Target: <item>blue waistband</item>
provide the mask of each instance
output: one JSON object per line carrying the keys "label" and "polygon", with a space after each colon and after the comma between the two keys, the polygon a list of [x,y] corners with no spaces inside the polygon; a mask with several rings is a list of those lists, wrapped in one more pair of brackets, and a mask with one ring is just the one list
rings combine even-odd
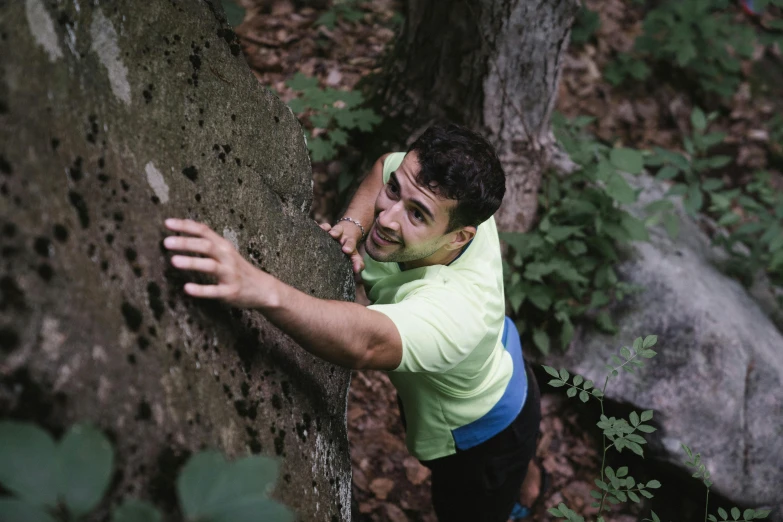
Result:
{"label": "blue waistband", "polygon": [[457,449],[464,450],[477,445],[489,439],[509,426],[520,413],[524,405],[527,394],[527,376],[525,370],[520,339],[518,332],[512,320],[506,316],[502,338],[502,344],[511,356],[513,363],[513,371],[512,376],[503,394],[496,404],[484,415],[478,419],[468,424],[452,430],[453,436]]}

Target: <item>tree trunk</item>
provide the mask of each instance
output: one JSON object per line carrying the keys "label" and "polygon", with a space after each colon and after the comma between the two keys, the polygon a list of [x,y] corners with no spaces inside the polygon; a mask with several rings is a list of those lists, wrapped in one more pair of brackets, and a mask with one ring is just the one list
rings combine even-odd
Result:
{"label": "tree trunk", "polygon": [[258,84],[244,61],[237,39],[224,21],[219,0],[116,1],[0,0],[0,360],[0,417],[37,422],[59,436],[71,423],[90,421],[109,433],[115,444],[118,470],[110,494],[114,499],[128,494],[152,501],[170,514],[177,512],[173,480],[188,454],[208,446],[233,456],[261,453],[282,458],[281,478],[274,496],[295,510],[302,520],[348,520],[350,516],[350,465],[345,416],[349,372],[310,356],[258,314],[186,297],[181,288],[187,278],[170,268],[160,245],[165,217],[188,217],[208,223],[260,267],[302,290],[326,299],[353,299],[353,278],[338,246],[307,217],[312,198],[310,165],[301,127],[288,108]]}
{"label": "tree trunk", "polygon": [[503,205],[495,217],[501,230],[527,231],[533,224],[536,212],[538,190],[542,176],[557,154],[549,123],[556,98],[560,75],[561,57],[567,46],[572,22],[578,6],[578,0],[457,0],[450,2],[431,0],[409,0],[405,26],[386,65],[385,73],[377,86],[375,104],[380,107],[386,119],[378,135],[384,138],[387,146],[400,144],[416,136],[433,122],[444,119],[470,127],[486,136],[496,148],[507,175],[507,190]]}

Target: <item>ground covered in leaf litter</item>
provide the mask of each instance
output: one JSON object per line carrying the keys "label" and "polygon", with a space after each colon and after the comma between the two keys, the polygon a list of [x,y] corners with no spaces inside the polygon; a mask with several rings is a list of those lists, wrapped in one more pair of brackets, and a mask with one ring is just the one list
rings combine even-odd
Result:
{"label": "ground covered in leaf litter", "polygon": [[[322,87],[352,90],[361,78],[379,70],[381,58],[396,34],[401,6],[398,0],[381,0],[359,4],[363,17],[357,24],[338,20],[333,30],[315,23],[326,10],[299,6],[288,0],[241,0],[248,12],[238,29],[249,64],[261,83],[276,90],[285,102],[295,96],[284,82],[298,72],[317,77]],[[639,6],[620,0],[586,0],[586,6],[600,15],[601,27],[587,44],[572,47],[565,57],[557,109],[568,117],[586,115],[596,117],[588,128],[604,141],[637,148],[663,147],[681,150],[682,136],[690,132],[689,117],[693,106],[704,102],[663,82],[615,88],[603,79],[601,72],[615,53],[629,50],[642,27]],[[349,400],[348,421],[354,476],[353,496],[357,521],[398,522],[410,521],[435,522],[429,498],[429,472],[407,453],[393,386],[382,372],[355,372]],[[596,515],[589,494],[600,468],[599,441],[592,426],[596,418],[578,415],[585,410],[559,392],[550,393],[543,377],[542,434],[536,455],[551,477],[551,485],[533,515],[534,520],[552,520],[545,508],[564,502],[586,518]],[[732,155],[736,160],[720,174],[728,185],[744,183],[755,169],[768,168],[779,187],[783,189],[783,176],[769,165],[780,162],[781,146],[772,139],[764,123],[781,110],[779,93],[752,94],[749,80],[743,82],[732,99],[723,103],[729,114],[716,120],[713,129],[728,133],[719,153]],[[313,164],[314,188],[313,219],[332,222],[336,215],[337,181],[343,167],[339,159]],[[760,49],[742,66],[745,73],[764,68],[767,60],[782,60],[778,49]],[[639,519],[640,509],[632,507],[606,515],[607,522],[630,522]],[[775,78],[767,78],[768,83],[775,84]],[[744,16],[738,8],[736,17]]]}

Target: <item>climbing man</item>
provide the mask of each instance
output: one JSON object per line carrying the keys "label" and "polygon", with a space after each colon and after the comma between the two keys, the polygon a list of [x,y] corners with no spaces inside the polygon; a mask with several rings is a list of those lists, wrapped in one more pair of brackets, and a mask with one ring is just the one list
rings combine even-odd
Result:
{"label": "climbing man", "polygon": [[[355,272],[360,273],[370,305],[318,299],[295,289],[248,263],[229,242],[204,225],[188,220],[166,219],[168,229],[188,236],[170,236],[163,242],[168,249],[204,257],[175,254],[170,261],[176,268],[214,275],[215,284],[186,283],[184,292],[196,297],[220,299],[233,306],[256,309],[308,351],[324,360],[352,369],[385,370],[398,393],[408,450],[432,471],[432,500],[439,522],[504,522],[511,516],[520,517],[538,494],[540,473],[533,463],[540,421],[539,391],[532,373],[523,360],[518,334],[512,321],[506,318],[500,245],[493,216],[505,194],[505,176],[493,147],[477,133],[455,125],[429,127],[411,146],[407,153],[390,153],[380,157],[358,189],[343,217],[333,226],[322,225],[350,257]],[[366,252],[364,259],[356,249],[363,241]]]}

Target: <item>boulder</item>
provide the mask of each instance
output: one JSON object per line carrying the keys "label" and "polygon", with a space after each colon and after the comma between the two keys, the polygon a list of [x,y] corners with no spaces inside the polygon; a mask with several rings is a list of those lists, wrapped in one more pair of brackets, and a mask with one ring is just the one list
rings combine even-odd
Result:
{"label": "boulder", "polygon": [[282,467],[275,497],[295,510],[302,520],[349,520],[351,475],[345,416],[349,372],[312,357],[256,313],[190,298],[181,291],[186,277],[171,268],[161,244],[166,216],[202,220],[228,239],[256,265],[305,292],[324,298],[352,300],[355,292],[349,264],[335,243],[308,218],[312,195],[311,170],[302,130],[289,108],[256,81],[243,58],[238,39],[226,24],[219,1],[92,1],[16,0],[0,3],[0,375],[0,417],[36,422],[58,435],[74,422],[92,422],[110,435],[117,452],[117,473],[110,492],[112,498],[129,495],[149,500],[171,514],[177,512],[173,480],[189,453],[214,447],[233,457],[256,453],[281,457]]}
{"label": "boulder", "polygon": [[[657,356],[634,374],[625,374],[611,380],[607,392],[608,400],[633,406],[637,410],[654,409],[658,431],[648,437],[653,443],[647,451],[683,469],[686,457],[679,444],[684,443],[701,453],[714,482],[713,490],[739,506],[776,508],[770,519],[780,521],[783,502],[783,373],[783,336],[742,286],[719,271],[713,263],[721,257],[698,226],[679,209],[681,235],[673,241],[663,229],[652,230],[651,241],[632,244],[628,259],[617,268],[621,280],[644,287],[644,291],[626,300],[615,308],[612,316],[619,330],[615,337],[590,328],[582,331],[566,354],[549,359],[546,363],[603,383],[606,372],[604,366],[622,345],[630,345],[635,337],[657,334]],[[640,205],[661,197],[665,189],[652,179],[642,175],[633,182],[642,189]],[[664,485],[661,496],[676,495],[677,489]]]}

